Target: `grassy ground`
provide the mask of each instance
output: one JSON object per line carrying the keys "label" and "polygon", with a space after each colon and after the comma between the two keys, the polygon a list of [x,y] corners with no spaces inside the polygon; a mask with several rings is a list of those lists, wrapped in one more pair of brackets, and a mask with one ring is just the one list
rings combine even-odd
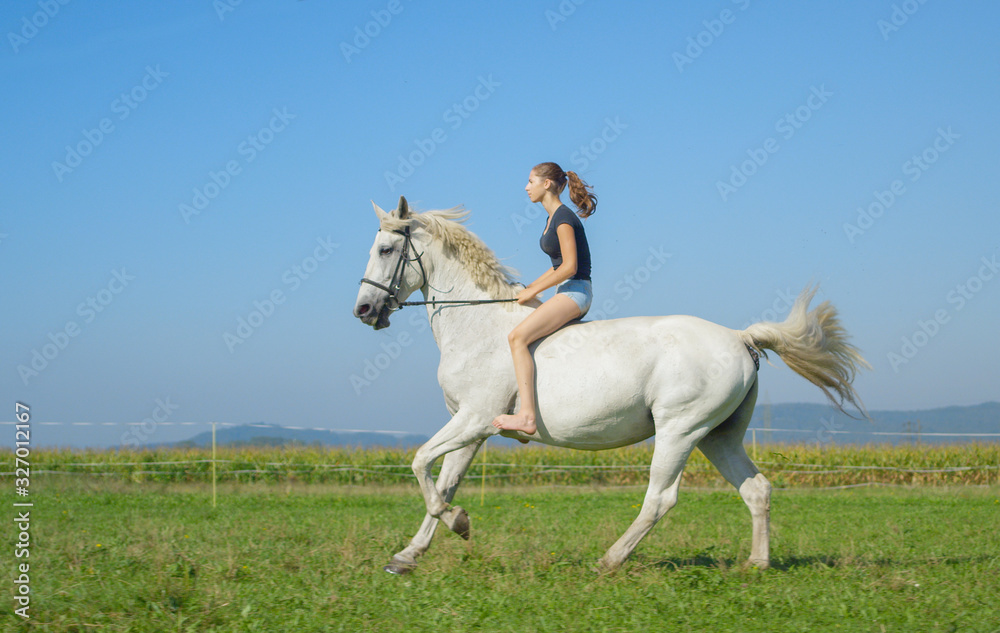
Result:
{"label": "grassy ground", "polygon": [[[755,631],[1000,631],[1000,487],[872,488],[838,491],[776,491],[772,503],[772,569],[763,571],[742,566],[749,553],[749,514],[734,492],[682,490],[680,503],[640,546],[621,572],[599,576],[592,565],[632,521],[644,494],[642,487],[488,487],[481,507],[478,487],[466,488],[457,501],[470,511],[474,536],[469,544],[442,529],[415,573],[397,578],[380,569],[416,530],[424,513],[415,485],[368,487],[263,483],[220,488],[218,508],[212,509],[210,488],[202,484],[134,484],[50,475],[32,480],[31,567],[31,619],[25,622],[5,608],[0,616],[1,630],[88,631]],[[12,485],[0,494],[10,524],[14,515]],[[4,561],[15,548],[15,530],[4,529]]]}

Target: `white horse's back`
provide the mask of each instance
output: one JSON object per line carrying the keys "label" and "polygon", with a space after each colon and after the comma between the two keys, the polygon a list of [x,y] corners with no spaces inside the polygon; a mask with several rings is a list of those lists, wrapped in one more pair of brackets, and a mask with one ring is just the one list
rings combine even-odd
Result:
{"label": "white horse's back", "polygon": [[629,318],[571,324],[543,340],[534,350],[539,411],[537,441],[571,447],[598,450],[631,444],[649,438],[655,433],[654,411],[676,411],[702,419],[728,416],[737,407],[755,379],[754,363],[737,332],[692,316],[632,317]]}

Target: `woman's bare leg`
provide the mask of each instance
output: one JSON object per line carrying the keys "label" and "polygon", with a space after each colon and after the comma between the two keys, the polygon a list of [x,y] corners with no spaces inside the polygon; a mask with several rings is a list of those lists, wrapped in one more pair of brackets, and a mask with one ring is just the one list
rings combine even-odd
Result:
{"label": "woman's bare leg", "polygon": [[527,434],[534,434],[537,429],[535,421],[536,404],[534,363],[528,347],[531,343],[557,330],[570,321],[580,317],[579,305],[566,295],[557,294],[536,309],[511,331],[508,337],[513,360],[520,399],[520,409],[513,414],[497,416],[492,422],[493,426],[503,430],[521,431]]}

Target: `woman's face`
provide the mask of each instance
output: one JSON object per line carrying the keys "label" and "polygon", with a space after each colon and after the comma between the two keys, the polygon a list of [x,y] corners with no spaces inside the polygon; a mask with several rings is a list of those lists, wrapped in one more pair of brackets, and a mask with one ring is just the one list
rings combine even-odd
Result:
{"label": "woman's face", "polygon": [[525,188],[531,202],[537,202],[541,201],[546,190],[545,184],[547,181],[538,176],[534,171],[531,171],[529,175],[529,181]]}

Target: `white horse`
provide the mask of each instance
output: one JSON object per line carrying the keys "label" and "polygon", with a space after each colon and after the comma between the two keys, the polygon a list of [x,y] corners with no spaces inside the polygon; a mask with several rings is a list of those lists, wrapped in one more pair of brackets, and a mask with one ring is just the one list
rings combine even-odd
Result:
{"label": "white horse", "polygon": [[[752,516],[752,547],[749,562],[761,568],[769,566],[769,483],[750,460],[742,444],[757,398],[758,355],[772,349],[795,371],[818,386],[841,410],[846,402],[865,412],[851,383],[859,368],[869,366],[841,328],[835,309],[827,302],[807,312],[815,288],[803,291],[784,323],[757,323],[740,332],[691,316],[640,317],[571,323],[532,346],[536,368],[537,434],[498,430],[490,424],[496,415],[516,410],[517,388],[506,335],[538,304],[523,306],[510,302],[521,287],[490,249],[459,222],[467,214],[459,209],[413,213],[402,197],[396,210],[388,214],[373,203],[380,223],[353,314],[378,330],[389,326],[389,317],[415,290],[423,293],[426,305],[430,324],[441,354],[438,377],[452,419],[418,450],[412,465],[425,500],[428,515],[407,547],[395,555],[385,569],[395,574],[410,571],[429,546],[439,520],[467,540],[471,524],[465,510],[449,504],[482,442],[496,434],[558,446],[587,450],[611,449],[655,438],[649,485],[637,519],[599,561],[606,571],[618,568],[652,527],[676,504],[682,471],[692,450],[697,446],[739,492]],[[441,456],[445,458],[435,486],[431,467]]]}

